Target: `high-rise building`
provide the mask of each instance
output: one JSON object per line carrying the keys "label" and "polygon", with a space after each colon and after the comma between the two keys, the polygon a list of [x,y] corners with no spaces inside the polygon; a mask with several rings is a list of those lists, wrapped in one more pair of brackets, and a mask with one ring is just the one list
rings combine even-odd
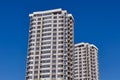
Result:
{"label": "high-rise building", "polygon": [[99,80],[98,64],[98,49],[95,45],[87,43],[77,43],[79,44],[75,44],[75,48],[74,57],[75,57],[74,62],[74,80]]}
{"label": "high-rise building", "polygon": [[51,10],[34,12],[28,16],[30,16],[30,20],[29,39],[28,50],[27,61],[26,80],[73,80],[74,76],[73,77],[74,70],[73,66],[74,62],[74,24],[73,16],[66,11],[67,10],[57,9],[53,9],[55,10]]}

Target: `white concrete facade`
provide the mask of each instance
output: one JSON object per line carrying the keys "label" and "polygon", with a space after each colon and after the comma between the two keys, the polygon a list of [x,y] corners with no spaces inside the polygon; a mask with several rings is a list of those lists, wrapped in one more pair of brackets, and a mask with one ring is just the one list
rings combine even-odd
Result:
{"label": "white concrete facade", "polygon": [[84,42],[76,44],[75,43],[74,57],[75,57],[74,60],[74,80],[99,80],[99,76],[98,65],[98,49],[95,45],[87,43],[82,43]]}
{"label": "white concrete facade", "polygon": [[27,61],[26,80],[73,80],[74,76],[73,74],[74,72],[73,64],[74,64],[74,26],[74,20],[72,15],[68,13],[67,12],[66,10],[58,9],[53,9],[55,10],[42,11],[34,12],[28,16],[30,16],[30,24],[29,37],[28,52]]}

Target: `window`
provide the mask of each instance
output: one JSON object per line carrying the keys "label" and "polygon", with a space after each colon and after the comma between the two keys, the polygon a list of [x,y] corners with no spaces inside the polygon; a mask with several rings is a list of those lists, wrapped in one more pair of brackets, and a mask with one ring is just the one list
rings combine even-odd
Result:
{"label": "window", "polygon": [[56,60],[52,60],[53,63],[56,63]]}
{"label": "window", "polygon": [[41,18],[38,18],[38,20],[41,20]]}
{"label": "window", "polygon": [[54,16],[54,19],[57,19],[57,16]]}
{"label": "window", "polygon": [[49,50],[45,50],[47,51],[42,51],[42,54],[46,54],[52,52]]}
{"label": "window", "polygon": [[39,77],[44,78],[49,78],[51,76],[49,75],[42,75]]}
{"label": "window", "polygon": [[63,46],[58,46],[58,48],[63,48]]}
{"label": "window", "polygon": [[36,52],[36,55],[39,55],[39,52]]}
{"label": "window", "polygon": [[57,24],[54,24],[53,27],[57,27]]}
{"label": "window", "polygon": [[39,62],[40,61],[35,61],[35,64],[38,64]]}
{"label": "window", "polygon": [[40,26],[37,26],[37,29],[40,29]]}
{"label": "window", "polygon": [[32,79],[32,76],[28,76],[29,79]]}
{"label": "window", "polygon": [[36,50],[39,50],[39,47],[36,47]]}
{"label": "window", "polygon": [[50,16],[42,18],[45,20],[46,19],[51,19],[53,17]]}
{"label": "window", "polygon": [[41,22],[36,23],[39,24],[41,24]]}
{"label": "window", "polygon": [[56,42],[53,42],[53,44],[56,44]]}
{"label": "window", "polygon": [[46,56],[41,56],[41,58],[50,58],[50,55],[44,55]]}
{"label": "window", "polygon": [[30,52],[29,55],[34,55],[34,52]]}
{"label": "window", "polygon": [[59,41],[58,44],[63,44],[63,41]]}
{"label": "window", "polygon": [[39,72],[43,73],[47,73],[51,71],[49,70],[42,70]]}
{"label": "window", "polygon": [[59,33],[59,35],[63,35],[63,31],[62,33]]}
{"label": "window", "polygon": [[43,15],[41,14],[34,14],[34,17],[41,16]]}
{"label": "window", "polygon": [[43,25],[43,28],[50,27],[51,27],[51,24],[47,24],[49,25]]}
{"label": "window", "polygon": [[37,56],[34,58],[38,60],[39,58],[39,56]]}
{"label": "window", "polygon": [[63,39],[63,37],[59,37],[58,39]]}
{"label": "window", "polygon": [[53,31],[57,31],[57,29],[53,29]]}
{"label": "window", "polygon": [[53,33],[53,36],[56,36],[56,33]]}
{"label": "window", "polygon": [[36,69],[38,69],[38,66],[33,67]]}
{"label": "window", "polygon": [[56,49],[56,46],[53,46],[53,49]]}
{"label": "window", "polygon": [[50,49],[52,47],[50,46],[46,46],[42,47],[42,49]]}
{"label": "window", "polygon": [[51,44],[51,42],[49,41],[45,42],[43,42],[42,45]]}
{"label": "window", "polygon": [[43,23],[51,23],[51,20],[46,20],[48,21],[43,21]]}
{"label": "window", "polygon": [[58,75],[58,79],[59,78],[63,77],[63,75]]}
{"label": "window", "polygon": [[63,60],[58,60],[58,62],[63,62]]}
{"label": "window", "polygon": [[63,18],[65,16],[59,16],[59,18]]}
{"label": "window", "polygon": [[35,37],[35,35],[30,35],[30,39],[31,38]]}
{"label": "window", "polygon": [[58,70],[58,72],[63,72],[62,68],[61,70]]}
{"label": "window", "polygon": [[60,24],[58,25],[62,27],[63,25],[64,24]]}
{"label": "window", "polygon": [[51,51],[54,53],[52,54],[56,54],[56,51],[55,50]]}
{"label": "window", "polygon": [[33,60],[33,57],[29,57],[28,60]]}
{"label": "window", "polygon": [[40,30],[37,30],[37,33],[40,33]]}
{"label": "window", "polygon": [[33,66],[29,66],[31,70],[32,68],[33,70]]}
{"label": "window", "polygon": [[33,25],[36,25],[36,23],[31,23],[31,27]]}
{"label": "window", "polygon": [[43,29],[43,32],[50,31],[52,30],[50,29]]}
{"label": "window", "polygon": [[33,64],[33,62],[31,61],[29,62],[27,63],[29,64]]}
{"label": "window", "polygon": [[53,37],[53,40],[56,40],[56,37]]}
{"label": "window", "polygon": [[39,67],[43,68],[47,68],[51,66],[49,65],[42,65]]}
{"label": "window", "polygon": [[40,39],[37,39],[37,41],[40,41]]}
{"label": "window", "polygon": [[45,14],[41,14],[44,16],[51,15],[51,13],[43,13]]}
{"label": "window", "polygon": [[30,74],[32,74],[32,71],[27,72]]}
{"label": "window", "polygon": [[52,38],[50,37],[44,37],[46,38],[42,38],[42,40],[50,40]]}
{"label": "window", "polygon": [[35,31],[30,31],[30,35],[31,34],[35,33]]}
{"label": "window", "polygon": [[58,53],[63,53],[63,50],[59,50]]}
{"label": "window", "polygon": [[59,22],[63,22],[63,20],[59,20]]}
{"label": "window", "polygon": [[31,19],[31,23],[33,21],[36,21],[36,19]]}
{"label": "window", "polygon": [[53,73],[56,73],[56,70],[52,70]]}
{"label": "window", "polygon": [[58,55],[58,58],[63,58],[63,55]]}
{"label": "window", "polygon": [[34,50],[34,48],[29,48],[29,52],[31,50]]}
{"label": "window", "polygon": [[51,33],[50,33],[45,33],[41,35],[46,36],[51,35]]}
{"label": "window", "polygon": [[54,20],[54,23],[57,23],[57,20]]}
{"label": "window", "polygon": [[60,28],[59,31],[63,31],[63,28]]}
{"label": "window", "polygon": [[57,75],[52,75],[52,78],[55,78],[56,76]]}
{"label": "window", "polygon": [[39,73],[37,72],[39,71],[34,71],[35,74]]}
{"label": "window", "polygon": [[35,79],[39,77],[38,76],[34,76]]}
{"label": "window", "polygon": [[42,60],[41,63],[50,63],[50,60]]}
{"label": "window", "polygon": [[56,68],[56,65],[52,65],[52,68]]}
{"label": "window", "polygon": [[53,55],[52,58],[56,58],[56,55]]}
{"label": "window", "polygon": [[40,37],[40,34],[37,34],[37,37]]}
{"label": "window", "polygon": [[35,39],[30,39],[29,42],[35,42]]}

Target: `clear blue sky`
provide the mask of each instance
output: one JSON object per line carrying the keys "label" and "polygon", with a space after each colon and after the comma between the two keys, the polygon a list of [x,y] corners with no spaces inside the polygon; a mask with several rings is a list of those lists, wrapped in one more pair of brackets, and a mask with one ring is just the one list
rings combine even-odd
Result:
{"label": "clear blue sky", "polygon": [[95,44],[99,49],[99,58],[100,78],[102,80],[120,80],[120,1],[118,0],[0,0],[0,80],[25,80],[25,71],[26,61],[27,51],[28,39],[29,19],[28,14],[33,12],[34,11],[38,11],[52,9],[59,8],[66,9],[68,12],[73,14],[75,21],[75,43],[83,42],[87,42]]}

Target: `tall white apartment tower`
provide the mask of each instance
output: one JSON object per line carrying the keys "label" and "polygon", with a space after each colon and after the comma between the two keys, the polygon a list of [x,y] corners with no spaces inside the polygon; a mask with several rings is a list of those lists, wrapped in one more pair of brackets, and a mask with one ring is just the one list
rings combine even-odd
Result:
{"label": "tall white apartment tower", "polygon": [[74,57],[75,57],[74,62],[74,78],[75,76],[74,80],[99,80],[99,76],[98,73],[99,75],[98,68],[98,49],[95,45],[87,43],[77,43],[79,44],[75,44],[75,48]]}
{"label": "tall white apartment tower", "polygon": [[74,70],[73,66],[74,60],[73,62],[74,56],[74,23],[73,16],[66,11],[67,10],[57,9],[53,9],[55,10],[51,10],[34,12],[28,16],[30,16],[30,20],[29,39],[28,50],[27,61],[26,80],[73,80],[74,76],[73,77]]}

